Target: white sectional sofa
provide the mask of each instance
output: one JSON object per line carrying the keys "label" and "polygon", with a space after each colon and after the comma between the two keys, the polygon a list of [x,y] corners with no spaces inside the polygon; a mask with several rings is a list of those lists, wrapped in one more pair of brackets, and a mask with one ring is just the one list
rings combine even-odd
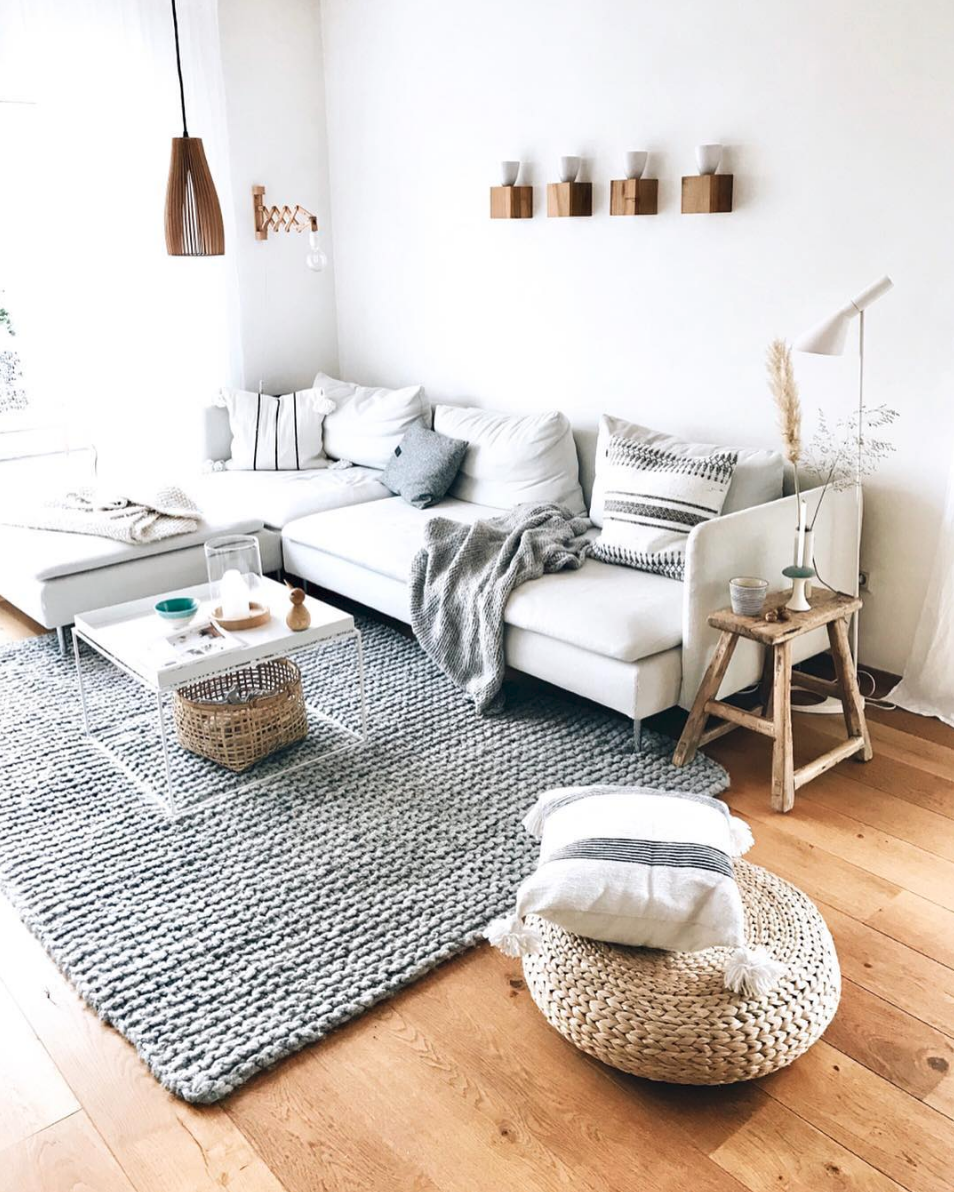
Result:
{"label": "white sectional sofa", "polygon": [[[676,704],[690,707],[717,635],[707,626],[708,613],[727,604],[729,579],[738,574],[765,575],[783,584],[782,569],[792,561],[795,498],[782,496],[781,461],[777,461],[777,500],[740,508],[760,486],[751,464],[740,468],[722,517],[696,527],[688,538],[685,582],[587,558],[581,569],[547,575],[518,587],[504,610],[507,665],[628,715],[637,729],[642,719]],[[428,519],[439,516],[470,523],[527,500],[559,500],[582,509],[588,503],[579,486],[578,447],[566,420],[528,419],[529,428],[512,433],[514,420],[491,412],[438,406],[432,418],[435,429],[472,442],[449,496],[427,510],[415,509],[383,488],[365,467],[353,500],[287,520],[281,528],[283,564],[287,572],[405,622],[411,620],[406,578]],[[817,525],[817,562],[828,583],[844,587],[852,581],[854,500],[851,494],[829,494]],[[759,679],[762,661],[756,647],[745,642],[737,649],[720,694],[726,696]],[[824,632],[798,640],[796,662],[828,648]],[[344,471],[313,479],[322,487]],[[218,474],[210,484],[229,483],[228,474]]]}
{"label": "white sectional sofa", "polygon": [[[582,509],[586,500],[579,486],[576,443],[563,416],[541,416],[514,432],[513,419],[483,411],[438,407],[435,428],[472,442],[450,496],[423,511],[390,494],[375,467],[321,468],[306,472],[216,472],[194,479],[188,487],[208,516],[200,534],[165,541],[156,548],[131,548],[102,540],[0,527],[0,593],[47,627],[60,629],[85,609],[202,582],[206,575],[202,542],[220,532],[246,532],[259,536],[265,571],[284,571],[396,618],[410,621],[406,577],[427,520],[438,515],[469,523],[527,500],[559,498]],[[705,622],[710,611],[727,604],[729,579],[738,574],[762,575],[782,586],[781,570],[792,561],[794,497],[779,498],[739,509],[693,528],[688,538],[684,582],[588,558],[580,570],[550,574],[517,588],[505,609],[505,650],[509,666],[619,711],[635,722],[673,705],[690,706],[716,637]],[[845,589],[852,580],[854,499],[852,493],[828,494],[816,527],[816,561],[827,582]],[[720,693],[725,697],[758,679],[762,663],[755,646],[744,642],[736,652]],[[228,417],[223,409],[207,413],[205,455],[221,460],[228,452]],[[796,662],[828,647],[822,633],[798,639]]]}

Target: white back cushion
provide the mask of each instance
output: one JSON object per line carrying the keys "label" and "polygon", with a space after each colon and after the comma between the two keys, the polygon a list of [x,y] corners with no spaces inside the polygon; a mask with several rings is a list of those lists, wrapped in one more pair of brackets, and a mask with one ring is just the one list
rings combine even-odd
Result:
{"label": "white back cushion", "polygon": [[577,453],[569,422],[563,414],[555,411],[535,415],[515,416],[477,408],[436,405],[434,415],[434,429],[442,434],[468,441],[468,448],[456,478],[448,494],[461,500],[503,509],[525,503],[552,502],[568,506],[575,515],[584,512],[585,504],[579,482]]}
{"label": "white back cushion", "polygon": [[429,427],[429,408],[422,386],[411,386],[394,390],[381,387],[367,387],[335,379],[319,371],[313,385],[335,404],[335,411],[324,419],[324,451],[331,457],[382,470],[410,426],[421,420]]}
{"label": "white back cushion", "polygon": [[737,455],[737,463],[721,512],[727,514],[775,500],[783,496],[783,460],[780,452],[760,449],[746,449],[688,442],[625,420],[604,414],[600,420],[596,452],[596,471],[590,507],[590,517],[596,525],[602,527],[606,477],[605,457],[610,438],[615,435],[638,439],[646,445],[668,453],[702,457],[728,451]]}

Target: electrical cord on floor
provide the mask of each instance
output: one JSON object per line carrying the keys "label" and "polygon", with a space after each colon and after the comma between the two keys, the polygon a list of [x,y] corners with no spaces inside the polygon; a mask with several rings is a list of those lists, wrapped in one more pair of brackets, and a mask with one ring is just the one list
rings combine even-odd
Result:
{"label": "electrical cord on floor", "polygon": [[[874,694],[877,689],[877,682],[871,673],[858,667],[857,672],[860,687],[860,680],[864,677],[870,682],[871,688],[867,696],[862,690],[861,694],[866,703],[881,710],[890,711],[897,709],[897,705],[886,700],[875,698]],[[815,567],[815,577],[830,591],[839,595],[850,595],[841,592],[828,583]]]}

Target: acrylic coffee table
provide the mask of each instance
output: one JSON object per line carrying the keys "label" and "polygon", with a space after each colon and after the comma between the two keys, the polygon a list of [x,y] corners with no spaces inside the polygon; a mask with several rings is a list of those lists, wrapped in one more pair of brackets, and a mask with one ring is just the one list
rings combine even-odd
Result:
{"label": "acrylic coffee table", "polygon": [[[265,577],[256,598],[268,603],[272,616],[266,625],[236,634],[242,643],[231,650],[205,657],[167,662],[168,651],[163,642],[180,626],[160,619],[153,610],[157,601],[171,596],[194,596],[201,606],[193,622],[197,624],[210,613],[207,587],[202,585],[78,614],[73,630],[73,644],[84,729],[151,802],[155,802],[169,818],[178,818],[225,797],[256,787],[367,740],[367,709],[362,641],[351,615],[308,596],[304,604],[311,616],[310,628],[294,633],[284,621],[290,607],[288,587]],[[169,750],[180,748],[174,740],[170,743],[166,706],[177,689],[195,681],[272,658],[283,657],[353,642],[358,701],[357,727],[348,726],[324,709],[308,703],[309,733],[314,720],[342,735],[337,744],[297,761],[293,752],[287,764],[270,768],[266,777],[253,778],[196,800],[174,786]],[[92,729],[79,643],[83,642],[155,697],[163,771],[156,783],[136,772],[117,750]]]}

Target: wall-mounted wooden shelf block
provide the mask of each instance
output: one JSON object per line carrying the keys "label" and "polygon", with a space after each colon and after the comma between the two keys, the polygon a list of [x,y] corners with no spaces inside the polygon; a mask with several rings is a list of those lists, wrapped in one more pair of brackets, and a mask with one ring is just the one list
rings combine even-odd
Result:
{"label": "wall-mounted wooden shelf block", "polygon": [[682,178],[682,213],[723,213],[732,211],[733,174],[714,174],[713,175],[687,176]]}
{"label": "wall-mounted wooden shelf block", "polygon": [[592,216],[592,184],[587,182],[578,182],[564,183],[548,183],[547,190],[547,212],[549,217],[582,216]]}
{"label": "wall-mounted wooden shelf block", "polygon": [[610,204],[610,215],[656,215],[658,208],[658,179],[625,179],[611,181]]}
{"label": "wall-mounted wooden shelf block", "polygon": [[490,189],[490,214],[492,219],[511,219],[532,218],[533,212],[533,186],[495,186]]}

